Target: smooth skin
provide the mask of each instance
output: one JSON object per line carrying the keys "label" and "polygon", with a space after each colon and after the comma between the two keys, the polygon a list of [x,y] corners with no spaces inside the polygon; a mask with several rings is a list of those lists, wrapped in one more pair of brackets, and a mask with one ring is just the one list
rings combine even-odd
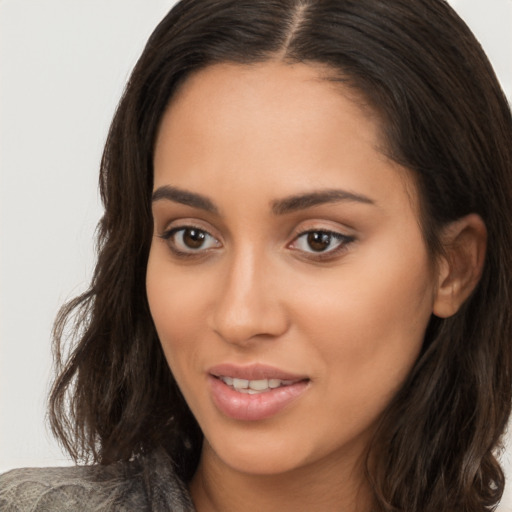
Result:
{"label": "smooth skin", "polygon": [[[325,80],[325,67],[271,61],[255,65],[217,64],[196,73],[185,82],[164,114],[156,144],[154,163],[154,235],[147,268],[147,291],[151,312],[167,361],[205,436],[200,464],[189,488],[198,511],[369,511],[372,502],[363,474],[366,451],[377,421],[416,361],[431,314],[453,315],[478,282],[485,251],[485,228],[480,218],[472,214],[445,230],[447,255],[433,264],[422,237],[416,186],[410,173],[384,156],[377,121],[345,86]],[[308,377],[307,391],[277,414],[261,421],[241,421],[227,417],[214,404],[208,384],[210,367],[223,363],[239,365],[263,364]]]}

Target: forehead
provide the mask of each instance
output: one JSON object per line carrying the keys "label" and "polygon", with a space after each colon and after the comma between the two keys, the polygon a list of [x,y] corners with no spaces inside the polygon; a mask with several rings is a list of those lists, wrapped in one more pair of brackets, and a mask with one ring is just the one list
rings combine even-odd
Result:
{"label": "forehead", "polygon": [[379,139],[379,128],[380,120],[361,93],[352,86],[350,80],[320,63],[286,63],[279,61],[267,61],[267,62],[244,65],[233,63],[224,63],[212,65],[191,74],[175,93],[165,113],[166,117],[184,116],[192,121],[202,116],[201,122],[211,115],[225,114],[224,119],[231,116],[231,124],[235,122],[235,117],[231,115],[233,110],[237,110],[236,120],[247,123],[254,120],[254,113],[260,113],[269,119],[276,116],[272,114],[286,114],[283,119],[288,125],[288,130],[293,123],[316,120],[323,114],[328,114],[335,105],[342,111],[349,110],[367,121],[365,129],[369,131],[376,143]]}
{"label": "forehead", "polygon": [[200,70],[187,79],[172,100],[163,117],[157,140],[155,155],[155,187],[169,184],[208,191],[221,180],[234,189],[240,181],[253,186],[252,191],[261,189],[261,184],[267,184],[269,190],[286,195],[302,192],[304,188],[323,188],[331,186],[333,177],[345,188],[355,188],[365,181],[369,192],[382,186],[387,181],[388,187],[404,186],[408,195],[415,196],[415,187],[407,171],[388,159],[383,153],[378,119],[352,88],[330,79],[333,75],[325,66],[267,62],[252,65],[219,64]]}

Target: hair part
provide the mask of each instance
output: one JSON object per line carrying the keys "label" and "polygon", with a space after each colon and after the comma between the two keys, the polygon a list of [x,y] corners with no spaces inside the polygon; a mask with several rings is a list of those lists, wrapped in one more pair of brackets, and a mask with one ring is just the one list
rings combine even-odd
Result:
{"label": "hair part", "polygon": [[[323,65],[333,71],[332,78],[353,89],[375,112],[381,128],[386,155],[409,170],[418,186],[421,210],[420,220],[426,243],[433,256],[441,253],[440,232],[444,225],[467,214],[476,212],[485,222],[489,237],[487,259],[479,286],[455,316],[445,319],[431,317],[421,354],[410,375],[383,415],[368,458],[368,477],[373,486],[377,510],[431,512],[458,510],[469,512],[491,510],[501,498],[505,480],[495,454],[510,414],[512,361],[511,333],[512,225],[502,220],[512,218],[512,123],[510,109],[488,61],[472,33],[443,0],[183,0],[174,7],[152,34],[129,80],[111,126],[101,164],[100,193],[106,210],[98,228],[98,259],[90,289],[62,309],[56,322],[54,336],[59,374],[50,396],[50,421],[55,434],[74,458],[106,464],[162,448],[170,454],[185,481],[195,472],[203,437],[169,370],[149,312],[145,290],[145,274],[152,234],[151,197],[153,182],[153,151],[161,117],[177,90],[192,73],[215,63],[229,62],[247,65],[272,59]],[[59,351],[67,326],[71,327],[76,346],[67,360]]]}

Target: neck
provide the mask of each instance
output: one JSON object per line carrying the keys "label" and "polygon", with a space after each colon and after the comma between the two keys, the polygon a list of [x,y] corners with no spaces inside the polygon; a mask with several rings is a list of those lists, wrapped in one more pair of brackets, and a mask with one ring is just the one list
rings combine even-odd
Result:
{"label": "neck", "polygon": [[359,457],[355,459],[345,458],[341,464],[339,460],[324,460],[281,474],[260,475],[238,471],[226,465],[205,441],[198,469],[190,484],[190,490],[197,512],[260,512],[264,510],[268,512],[295,512],[317,510],[324,512],[367,512],[371,509],[370,491],[364,475],[364,461]]}

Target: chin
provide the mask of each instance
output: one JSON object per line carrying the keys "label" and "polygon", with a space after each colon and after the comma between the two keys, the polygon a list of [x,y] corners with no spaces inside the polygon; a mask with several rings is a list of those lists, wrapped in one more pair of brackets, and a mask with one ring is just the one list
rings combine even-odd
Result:
{"label": "chin", "polygon": [[226,466],[239,473],[264,476],[283,474],[290,472],[303,466],[307,465],[307,461],[303,459],[297,451],[285,446],[278,447],[274,444],[265,446],[255,442],[248,446],[238,446],[229,443],[214,447],[210,445],[207,449],[213,450],[217,458]]}

